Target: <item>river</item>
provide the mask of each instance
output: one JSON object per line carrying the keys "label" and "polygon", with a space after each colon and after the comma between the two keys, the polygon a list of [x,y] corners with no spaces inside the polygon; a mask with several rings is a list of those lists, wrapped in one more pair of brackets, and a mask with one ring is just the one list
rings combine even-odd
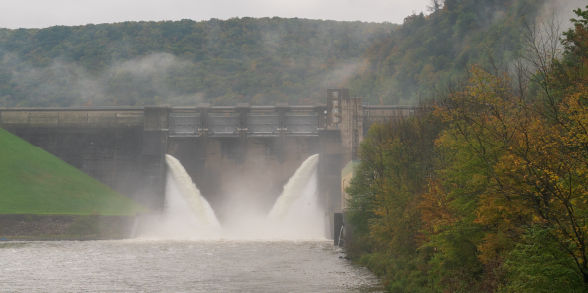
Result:
{"label": "river", "polygon": [[0,292],[7,292],[380,292],[377,279],[365,269],[352,265],[330,241],[218,241],[122,240],[118,241],[85,241],[25,242],[0,242]]}

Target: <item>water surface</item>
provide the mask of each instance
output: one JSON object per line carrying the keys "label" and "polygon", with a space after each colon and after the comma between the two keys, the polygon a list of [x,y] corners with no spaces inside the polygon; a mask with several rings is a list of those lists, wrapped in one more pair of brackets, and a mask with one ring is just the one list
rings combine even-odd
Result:
{"label": "water surface", "polygon": [[379,292],[378,282],[372,274],[342,258],[342,254],[328,241],[296,242],[226,241],[163,241],[126,240],[122,241],[50,242],[0,242],[0,291],[5,292]]}

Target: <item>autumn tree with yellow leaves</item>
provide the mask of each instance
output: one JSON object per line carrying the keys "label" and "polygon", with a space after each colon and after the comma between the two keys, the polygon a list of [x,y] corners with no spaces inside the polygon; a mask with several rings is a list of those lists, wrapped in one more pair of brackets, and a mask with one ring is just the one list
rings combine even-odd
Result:
{"label": "autumn tree with yellow leaves", "polygon": [[[491,73],[475,66],[471,68],[468,82],[436,105],[433,115],[418,115],[407,122],[377,126],[362,145],[362,163],[349,191],[353,196],[350,223],[363,223],[357,234],[362,244],[351,252],[383,276],[388,289],[393,292],[585,292],[588,288],[588,238],[586,224],[588,213],[588,10],[577,9],[574,28],[565,33],[563,39],[564,51],[561,58],[544,62],[527,83],[520,83],[521,76],[505,73]],[[419,131],[430,135],[405,135]]]}

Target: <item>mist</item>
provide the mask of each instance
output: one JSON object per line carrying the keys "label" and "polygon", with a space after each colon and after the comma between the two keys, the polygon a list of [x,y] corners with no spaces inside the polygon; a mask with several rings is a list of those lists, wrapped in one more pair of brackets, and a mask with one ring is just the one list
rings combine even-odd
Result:
{"label": "mist", "polygon": [[187,93],[179,91],[168,82],[173,75],[179,74],[194,64],[168,53],[156,53],[116,63],[100,72],[91,72],[77,63],[58,58],[52,61],[46,66],[35,66],[10,53],[3,56],[0,65],[5,71],[11,69],[10,78],[10,83],[26,91],[26,95],[32,98],[25,101],[16,100],[10,96],[0,97],[0,103],[6,106],[90,106],[139,105],[199,103],[203,101],[204,97],[202,93]]}
{"label": "mist", "polygon": [[[305,160],[288,180],[279,196],[261,196],[251,186],[241,185],[245,180],[235,176],[231,182],[225,182],[228,187],[216,207],[225,209],[224,219],[219,223],[215,211],[205,198],[179,161],[171,155],[167,155],[168,174],[166,187],[165,206],[162,214],[146,216],[141,219],[135,236],[141,239],[150,239],[163,240],[167,239],[212,240],[224,239],[237,240],[326,240],[325,212],[320,206],[317,190],[317,173],[318,155],[313,155]],[[251,182],[250,175],[245,179],[252,185],[263,185],[262,179]],[[271,205],[271,210],[266,208],[268,201]],[[250,170],[250,172],[262,171],[263,166],[258,170]]]}
{"label": "mist", "polygon": [[[3,30],[0,36],[0,96],[0,106],[103,106],[124,105],[135,106],[161,104],[181,106],[209,103],[216,105],[232,105],[241,102],[263,105],[285,102],[292,104],[322,103],[324,87],[344,85],[349,78],[357,73],[364,61],[362,55],[372,42],[391,30],[394,25],[292,19],[266,18],[258,19],[245,18],[223,21],[216,19],[204,22],[184,20],[177,22],[126,23],[106,25],[91,25],[80,27],[53,27],[41,30]],[[27,51],[30,45],[40,48],[33,51]]]}
{"label": "mist", "polygon": [[551,21],[551,19],[554,19],[556,24],[558,24],[562,31],[565,31],[573,27],[570,21],[571,18],[575,18],[576,16],[573,10],[580,8],[584,9],[588,4],[583,0],[567,0],[563,1],[555,0],[548,0],[543,6],[537,19],[537,23],[543,23]]}

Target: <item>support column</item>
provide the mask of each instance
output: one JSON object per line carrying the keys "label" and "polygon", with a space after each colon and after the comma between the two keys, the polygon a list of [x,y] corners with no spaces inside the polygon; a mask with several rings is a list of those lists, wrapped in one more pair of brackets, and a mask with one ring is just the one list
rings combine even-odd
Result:
{"label": "support column", "polygon": [[247,103],[239,103],[236,108],[237,112],[239,116],[239,122],[237,130],[239,137],[238,148],[234,152],[236,153],[236,157],[239,162],[245,162],[248,149],[247,136],[249,131],[248,126],[248,114],[250,110],[250,105]]}
{"label": "support column", "polygon": [[334,225],[333,221],[335,212],[339,212],[342,208],[341,195],[341,172],[343,165],[344,151],[341,145],[341,135],[339,130],[323,130],[319,132],[319,154],[318,177],[318,186],[321,203],[325,209],[325,214],[327,226],[325,228],[329,235],[334,238]]}
{"label": "support column", "polygon": [[346,151],[346,160],[358,160],[358,150],[360,142],[363,137],[363,119],[362,98],[353,98],[347,97],[342,100],[342,109],[341,114],[342,122],[340,125],[343,145]]}
{"label": "support column", "polygon": [[322,130],[326,129],[327,125],[327,114],[328,112],[326,107],[324,106],[315,106],[314,111],[316,112],[318,120],[317,129]]}
{"label": "support column", "polygon": [[287,118],[286,113],[288,112],[289,106],[287,103],[278,103],[275,108],[279,116],[279,126],[277,130],[278,131],[280,135],[284,135],[288,132],[287,125]]}
{"label": "support column", "polygon": [[349,91],[346,89],[327,89],[327,122],[326,129],[339,129],[340,125],[342,121],[342,107],[341,105],[343,100],[349,98]]}
{"label": "support column", "polygon": [[286,147],[287,142],[286,139],[288,130],[287,125],[287,113],[289,109],[289,105],[286,103],[278,103],[275,107],[276,111],[278,114],[278,127],[276,130],[279,136],[277,142],[276,152],[278,157],[280,161],[284,161],[286,156],[284,150]]}
{"label": "support column", "polygon": [[144,108],[144,126],[142,142],[141,160],[143,187],[139,190],[140,194],[137,198],[141,198],[141,203],[154,210],[162,210],[164,205],[165,196],[166,174],[167,170],[165,160],[165,155],[167,151],[168,123],[169,107],[163,107],[149,106]]}
{"label": "support column", "polygon": [[[210,108],[210,104],[206,103],[198,106],[196,111],[199,111],[200,127],[198,130],[198,137],[196,145],[198,149],[196,153],[200,155],[196,158],[199,163],[198,165],[201,170],[205,170],[206,166],[209,138],[209,128],[208,115]],[[202,171],[203,176],[210,176],[204,171]]]}
{"label": "support column", "polygon": [[208,128],[208,114],[210,106],[210,104],[202,104],[197,107],[198,112],[199,111],[200,115],[199,120],[200,118],[200,127],[197,131],[198,135],[206,137],[208,134],[209,129]]}
{"label": "support column", "polygon": [[242,138],[247,136],[248,128],[248,124],[247,117],[250,110],[250,105],[247,103],[239,103],[237,106],[237,110],[239,114],[239,125],[237,131],[238,129],[239,134]]}

